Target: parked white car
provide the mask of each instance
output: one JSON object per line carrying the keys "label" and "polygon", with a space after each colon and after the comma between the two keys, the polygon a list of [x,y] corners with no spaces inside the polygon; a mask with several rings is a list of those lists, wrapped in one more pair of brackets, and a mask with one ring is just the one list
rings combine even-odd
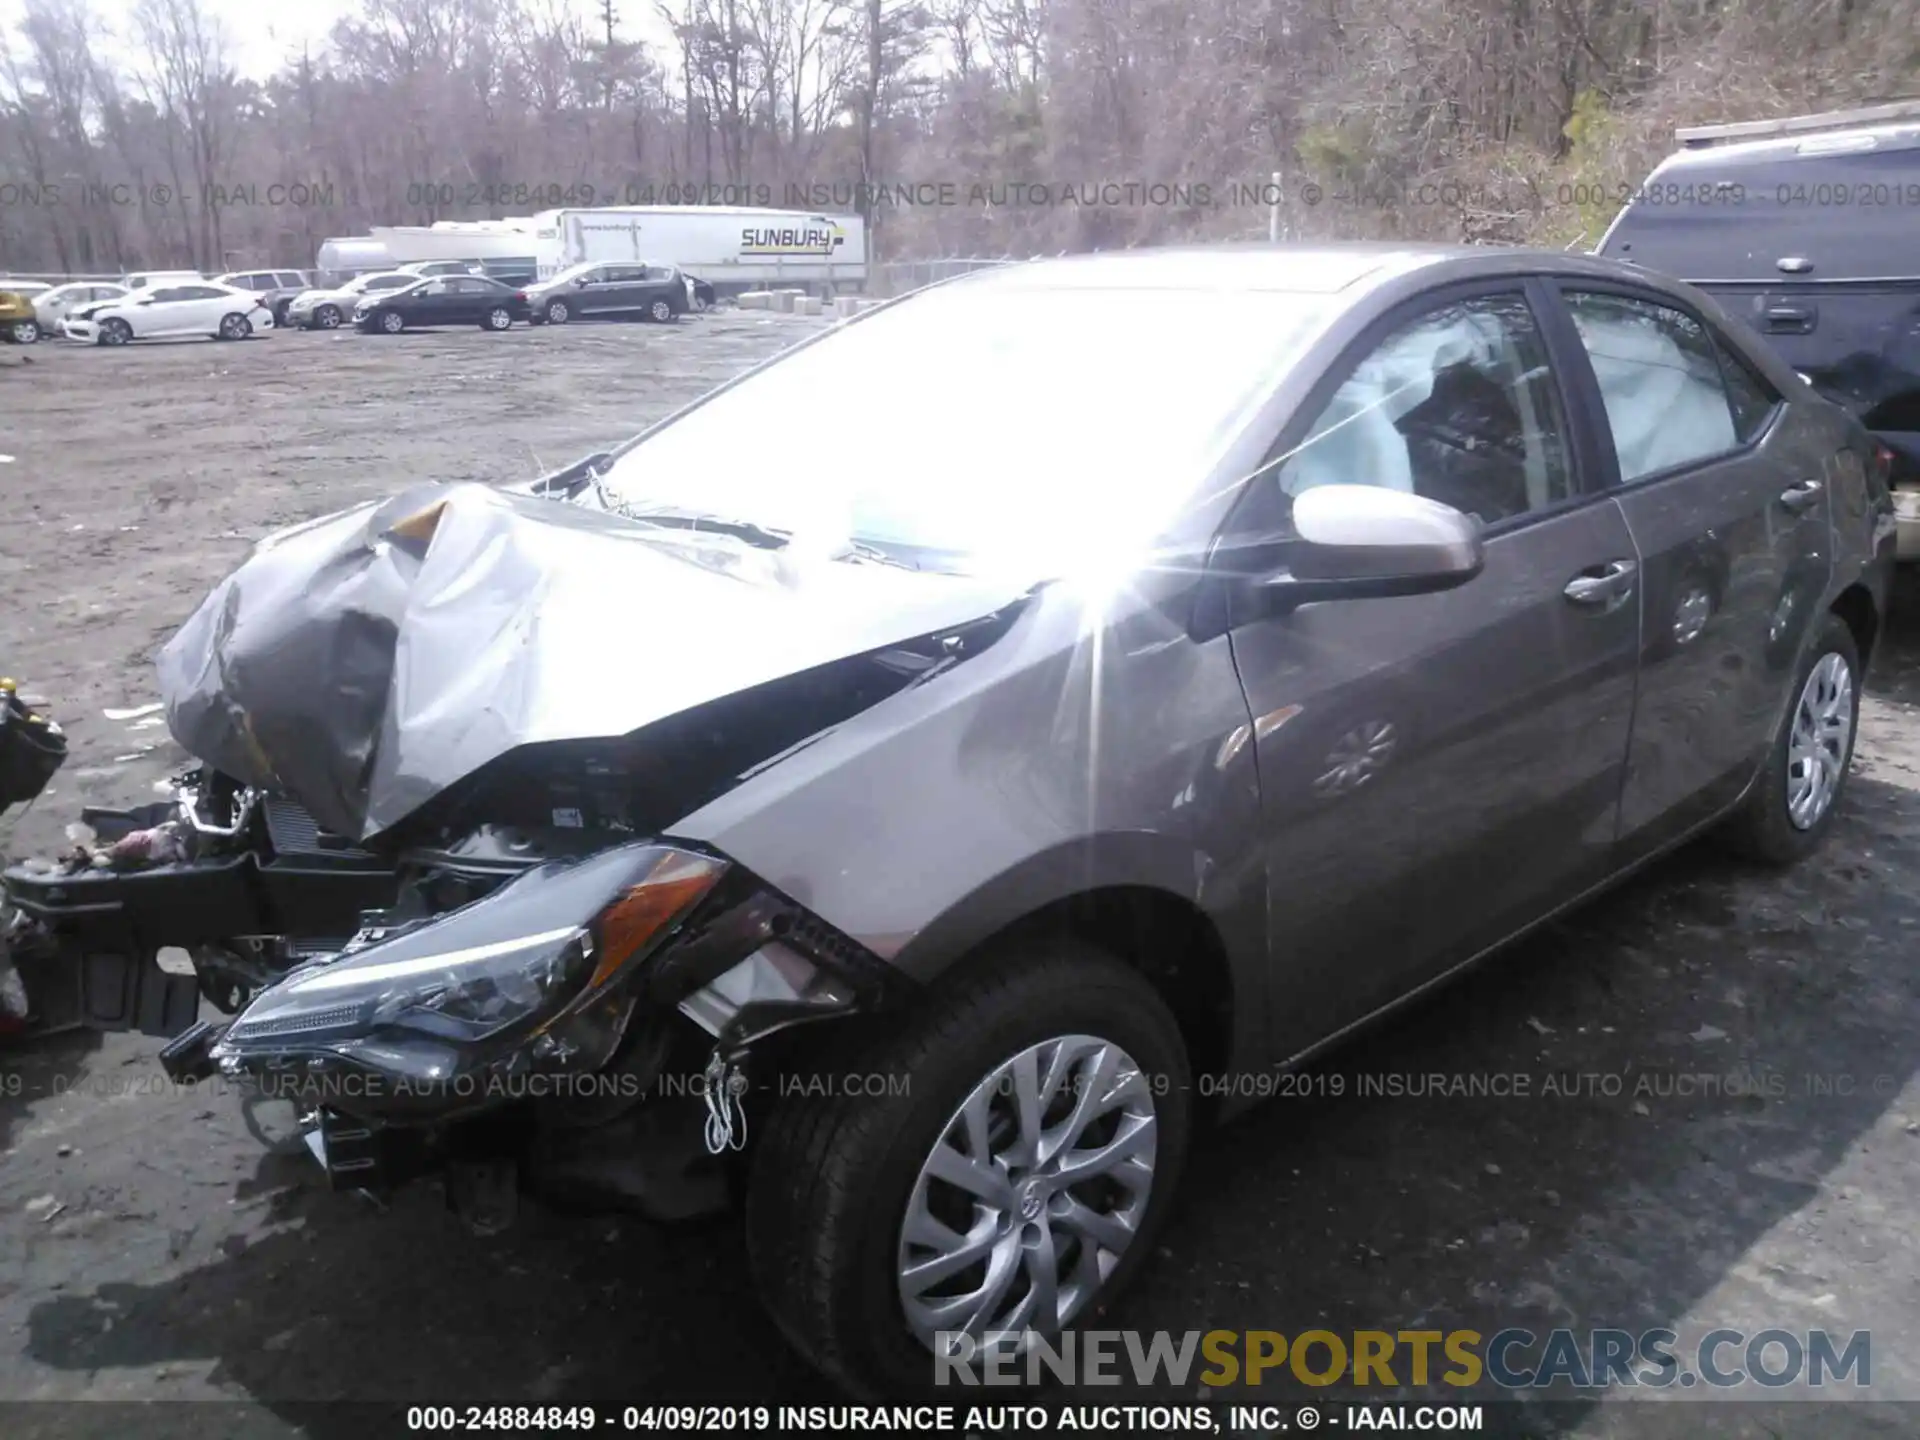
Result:
{"label": "parked white car", "polygon": [[61,332],[70,339],[105,345],[122,345],[133,339],[197,336],[236,340],[274,328],[273,313],[260,294],[202,280],[197,283],[162,285],[116,300],[90,306],[71,314],[62,324]]}
{"label": "parked white car", "polygon": [[42,330],[54,335],[60,333],[61,322],[71,314],[93,305],[124,298],[132,292],[119,283],[82,281],[69,283],[54,287],[30,298]]}
{"label": "parked white car", "polygon": [[130,272],[121,276],[119,283],[129,290],[137,291],[151,288],[157,285],[163,285],[205,281],[207,277],[201,272],[193,270],[167,270],[146,272]]}
{"label": "parked white car", "polygon": [[369,295],[402,288],[418,283],[421,277],[415,273],[396,271],[361,275],[338,288],[306,290],[294,298],[287,310],[287,324],[299,328],[334,329],[350,317],[359,301]]}

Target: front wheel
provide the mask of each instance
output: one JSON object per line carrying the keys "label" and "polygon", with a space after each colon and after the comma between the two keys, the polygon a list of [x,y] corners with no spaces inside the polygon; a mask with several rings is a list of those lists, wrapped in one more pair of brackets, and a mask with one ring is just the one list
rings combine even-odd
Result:
{"label": "front wheel", "polygon": [[1010,952],[945,983],[826,1085],[795,1085],[770,1117],[748,1181],[747,1230],[750,1259],[765,1302],[789,1340],[815,1364],[863,1396],[925,1393],[935,1377],[935,1347],[948,1335],[990,1336],[1051,1335],[1097,1314],[1128,1285],[1166,1219],[1184,1162],[1191,1120],[1187,1056],[1177,1025],[1154,989],[1135,972],[1101,951],[1070,941]]}
{"label": "front wheel", "polygon": [[101,345],[116,346],[125,345],[132,337],[130,326],[123,320],[111,317],[102,322],[97,335],[97,343]]}
{"label": "front wheel", "polygon": [[671,303],[663,299],[657,299],[650,305],[648,314],[653,321],[663,323],[673,320],[676,313]]}
{"label": "front wheel", "polygon": [[342,317],[339,309],[332,305],[323,305],[314,312],[312,323],[318,328],[328,330],[339,327]]}
{"label": "front wheel", "polygon": [[1829,828],[1850,772],[1858,721],[1860,693],[1860,657],[1852,630],[1838,615],[1827,615],[1795,678],[1791,704],[1776,735],[1765,766],[1741,808],[1728,822],[1727,838],[1738,851],[1768,864],[1789,865],[1815,850]]}
{"label": "front wheel", "polygon": [[494,331],[504,331],[510,328],[512,321],[511,313],[505,307],[495,307],[488,312],[482,323],[482,328]]}
{"label": "front wheel", "polygon": [[406,325],[403,316],[397,312],[387,311],[380,315],[378,323],[380,329],[390,335],[401,333]]}

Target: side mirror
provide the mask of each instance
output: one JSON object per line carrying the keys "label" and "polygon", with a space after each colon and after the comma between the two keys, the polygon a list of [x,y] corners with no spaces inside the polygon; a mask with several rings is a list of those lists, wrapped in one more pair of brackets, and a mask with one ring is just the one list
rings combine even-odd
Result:
{"label": "side mirror", "polygon": [[1266,608],[1291,609],[1300,604],[1329,599],[1404,596],[1439,592],[1463,585],[1479,574],[1485,563],[1479,522],[1451,507],[1405,491],[1362,485],[1327,485],[1309,489],[1293,500],[1292,519],[1296,539],[1288,567],[1255,580]]}

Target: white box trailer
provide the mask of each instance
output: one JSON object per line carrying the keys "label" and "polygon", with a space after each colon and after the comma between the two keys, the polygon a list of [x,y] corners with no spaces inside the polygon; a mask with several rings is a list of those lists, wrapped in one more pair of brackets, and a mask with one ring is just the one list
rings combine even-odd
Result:
{"label": "white box trailer", "polygon": [[745,207],[658,206],[550,210],[532,217],[540,279],[582,262],[645,262],[674,265],[729,295],[768,285],[803,287],[824,294],[863,287],[868,276],[864,224],[860,217]]}

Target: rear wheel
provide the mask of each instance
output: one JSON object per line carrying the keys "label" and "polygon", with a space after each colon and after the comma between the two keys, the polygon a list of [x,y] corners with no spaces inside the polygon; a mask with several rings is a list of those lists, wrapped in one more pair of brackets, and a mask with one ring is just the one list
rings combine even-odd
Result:
{"label": "rear wheel", "polygon": [[13,342],[21,344],[32,344],[37,342],[42,334],[37,321],[29,318],[12,323],[8,330],[9,337]]}
{"label": "rear wheel", "polygon": [[1839,616],[1828,614],[1796,675],[1793,703],[1783,719],[1761,776],[1726,828],[1726,838],[1739,852],[1769,864],[1789,864],[1816,849],[1829,827],[1848,778],[1857,730],[1860,690],[1860,658],[1852,631]]}
{"label": "rear wheel", "polygon": [[312,323],[318,328],[325,329],[337,328],[340,324],[342,317],[338,307],[329,304],[320,306],[315,310]]}
{"label": "rear wheel", "polygon": [[123,320],[110,316],[100,324],[97,344],[116,346],[126,344],[133,336],[129,325]]}
{"label": "rear wheel", "polygon": [[1075,942],[1016,950],[940,987],[844,1070],[848,1085],[794,1085],[771,1117],[751,1171],[747,1201],[748,1252],[765,1301],[789,1340],[818,1366],[863,1395],[901,1395],[926,1390],[934,1378],[937,1335],[1050,1334],[1091,1318],[1120,1293],[1152,1250],[1154,1233],[1166,1219],[1185,1158],[1190,1122],[1187,1057],[1176,1023],[1152,987],[1116,959]]}
{"label": "rear wheel", "polygon": [[557,325],[567,323],[571,317],[570,307],[563,301],[557,299],[548,302],[545,308],[545,316],[547,323]]}

